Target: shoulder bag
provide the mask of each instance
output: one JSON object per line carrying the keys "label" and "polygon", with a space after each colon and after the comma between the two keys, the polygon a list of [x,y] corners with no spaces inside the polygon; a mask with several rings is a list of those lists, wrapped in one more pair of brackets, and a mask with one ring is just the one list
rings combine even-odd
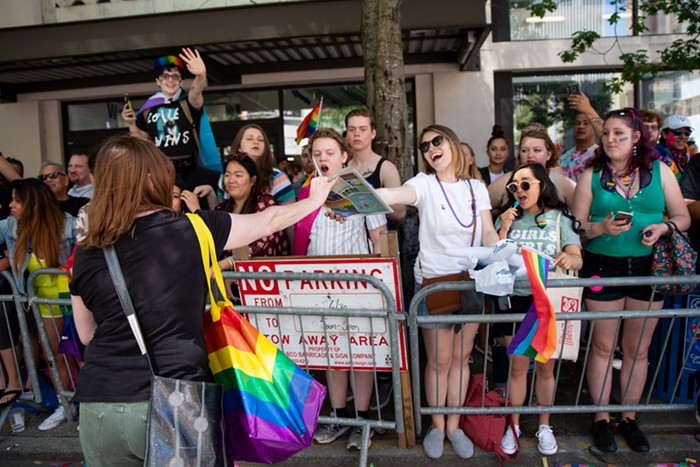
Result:
{"label": "shoulder bag", "polygon": [[221,466],[226,465],[223,453],[223,439],[221,426],[222,416],[222,386],[218,384],[161,377],[155,374],[152,358],[148,351],[119,263],[115,250],[112,246],[103,250],[112,280],[128,322],[142,354],[146,357],[151,373],[151,391],[147,423],[147,436],[144,466],[154,467],[167,465],[208,466]]}
{"label": "shoulder bag", "polygon": [[[462,290],[442,290],[427,295],[425,299],[427,308],[430,315],[436,315],[456,312],[462,310],[463,306],[462,294]],[[465,281],[470,279],[468,271],[459,271],[461,272],[431,278],[427,278],[423,276],[422,283],[423,288],[436,283],[445,282],[454,282]],[[472,231],[470,247],[474,245],[474,237],[476,233],[476,204],[473,189],[468,179],[466,182],[470,190],[471,195],[472,225]],[[443,193],[450,209],[456,219],[456,215],[443,188]]]}
{"label": "shoulder bag", "polygon": [[[697,254],[691,247],[688,239],[680,231],[675,223],[671,221],[666,221],[670,231],[667,236],[660,237],[654,246],[652,256],[652,268],[651,275],[657,277],[666,277],[670,278],[679,276],[694,275],[696,270]],[[675,296],[688,294],[696,287],[696,283],[670,283],[657,286],[657,291],[665,295]]]}

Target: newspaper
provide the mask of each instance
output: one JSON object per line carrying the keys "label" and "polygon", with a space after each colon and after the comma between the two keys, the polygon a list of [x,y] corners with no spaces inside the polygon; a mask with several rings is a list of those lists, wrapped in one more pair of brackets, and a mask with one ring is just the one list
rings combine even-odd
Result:
{"label": "newspaper", "polygon": [[333,187],[324,205],[327,210],[348,219],[369,215],[392,213],[393,211],[377,194],[370,184],[353,168],[345,168],[337,173],[332,179],[340,179]]}

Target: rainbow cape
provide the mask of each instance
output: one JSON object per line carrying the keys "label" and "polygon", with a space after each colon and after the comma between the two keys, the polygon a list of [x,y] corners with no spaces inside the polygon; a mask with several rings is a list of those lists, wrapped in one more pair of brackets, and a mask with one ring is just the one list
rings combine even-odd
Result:
{"label": "rainbow cape", "polygon": [[550,359],[556,348],[556,326],[555,313],[546,291],[550,260],[535,251],[521,246],[521,252],[526,268],[533,296],[533,302],[507,350],[508,354],[522,355],[533,358],[537,361],[545,363]]}
{"label": "rainbow cape", "polygon": [[312,110],[302,121],[297,129],[296,143],[300,144],[301,140],[309,137],[317,130],[320,117],[323,100],[323,97],[319,102]]}

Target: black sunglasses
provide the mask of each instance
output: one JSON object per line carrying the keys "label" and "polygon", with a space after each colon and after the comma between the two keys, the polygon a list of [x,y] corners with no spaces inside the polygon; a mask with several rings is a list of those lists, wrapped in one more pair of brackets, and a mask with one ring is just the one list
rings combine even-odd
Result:
{"label": "black sunglasses", "polygon": [[251,157],[245,152],[238,152],[234,153],[231,153],[224,158],[224,165],[227,165],[229,162],[234,161],[238,161],[242,160],[247,157]]}
{"label": "black sunglasses", "polygon": [[510,193],[515,193],[520,187],[523,191],[527,191],[531,188],[531,184],[540,183],[539,179],[530,181],[524,180],[520,182],[513,182],[507,185],[506,188]]}
{"label": "black sunglasses", "polygon": [[65,176],[65,173],[63,173],[59,171],[53,171],[46,174],[42,174],[38,175],[38,179],[42,181],[44,181],[47,179],[52,179],[52,180],[57,178],[60,176]]}
{"label": "black sunglasses", "polygon": [[420,143],[418,147],[421,152],[421,153],[425,153],[429,151],[431,143],[433,147],[437,147],[444,143],[444,138],[442,135],[438,135],[431,140]]}
{"label": "black sunglasses", "polygon": [[684,135],[689,138],[692,132],[691,130],[683,130],[677,129],[679,130],[674,130],[672,131],[675,136],[679,136]]}

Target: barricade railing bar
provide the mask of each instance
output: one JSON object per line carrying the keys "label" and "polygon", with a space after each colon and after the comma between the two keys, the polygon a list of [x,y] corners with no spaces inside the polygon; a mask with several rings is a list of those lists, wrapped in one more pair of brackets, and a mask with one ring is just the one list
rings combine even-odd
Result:
{"label": "barricade railing bar", "polygon": [[[585,348],[585,357],[582,364],[583,368],[574,405],[555,405],[547,406],[531,405],[534,382],[533,376],[530,389],[530,401],[521,406],[493,407],[483,407],[485,388],[482,394],[482,407],[435,407],[421,406],[421,376],[419,356],[419,325],[424,324],[451,324],[456,326],[472,323],[483,323],[488,324],[521,322],[525,313],[417,316],[418,308],[422,300],[430,294],[450,290],[474,290],[476,284],[472,281],[434,283],[422,288],[415,293],[408,310],[408,319],[414,416],[417,437],[422,434],[422,426],[421,415],[488,414],[516,413],[523,414],[558,413],[631,412],[689,411],[694,409],[694,405],[674,403],[660,404],[651,403],[651,392],[646,395],[646,404],[632,404],[583,405],[578,402],[584,385],[585,371],[591,344],[590,337]],[[590,335],[597,320],[625,319],[630,318],[670,318],[674,319],[700,317],[700,308],[674,308],[657,310],[617,310],[593,312],[587,311],[576,313],[556,313],[556,320],[591,322]],[[656,286],[671,283],[700,284],[700,275],[672,277],[660,277],[590,278],[552,279],[547,282],[547,287],[635,286],[644,285]],[[667,349],[671,330],[671,326],[665,336],[659,363],[653,371],[651,386],[656,382],[661,361]],[[696,332],[683,358],[682,369],[688,360],[693,345],[699,337]],[[529,288],[529,280],[516,280],[513,288]],[[556,389],[558,385],[562,360],[556,363]],[[676,378],[673,394],[678,390],[683,371]],[[482,373],[487,374],[487,358],[483,359]],[[488,344],[490,327],[488,325],[486,340]],[[509,369],[508,386],[510,382],[510,367]]]}
{"label": "barricade railing bar", "polygon": [[[382,310],[357,308],[331,309],[288,307],[236,306],[238,312],[250,314],[252,323],[258,328],[257,320],[260,315],[270,314],[278,317],[282,315],[303,316],[319,316],[324,317],[335,316],[344,318],[347,324],[350,317],[385,318],[389,332],[389,341],[391,352],[392,381],[395,421],[383,420],[381,410],[377,410],[379,420],[366,420],[358,416],[354,418],[323,416],[319,416],[319,424],[332,424],[363,428],[359,462],[360,467],[367,465],[368,449],[370,429],[393,430],[402,435],[405,429],[403,416],[402,394],[399,370],[399,321],[405,321],[406,317],[405,313],[397,311],[396,303],[390,290],[385,283],[373,276],[358,273],[298,272],[254,272],[226,271],[222,274],[225,279],[242,280],[290,281],[319,280],[346,282],[366,282],[382,293],[385,305]],[[377,387],[377,363],[372,346],[372,354],[374,387]],[[278,336],[281,343],[280,347],[284,352],[283,330],[281,325],[278,329]],[[350,366],[353,369],[352,354],[352,345],[348,338],[348,353],[351,357]],[[331,378],[328,377],[329,400],[334,389]],[[351,386],[355,388],[354,373],[350,371]],[[326,352],[329,353],[329,339],[326,339]],[[370,333],[374,332],[372,321],[370,319]],[[350,335],[350,326],[346,326],[346,334]],[[306,334],[302,326],[301,331],[302,337]],[[328,337],[327,329],[324,329],[324,336]],[[308,372],[308,359],[306,359],[307,364],[305,368]],[[303,326],[303,321],[299,319],[299,324]]]}

